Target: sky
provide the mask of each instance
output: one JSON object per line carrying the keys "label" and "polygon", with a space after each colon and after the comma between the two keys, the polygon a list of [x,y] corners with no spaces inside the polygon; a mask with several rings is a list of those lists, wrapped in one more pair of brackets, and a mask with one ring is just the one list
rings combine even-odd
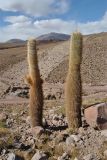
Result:
{"label": "sky", "polygon": [[103,32],[107,32],[107,0],[0,0],[0,42],[2,42],[15,38],[26,40],[30,37],[37,37],[40,35],[52,32],[56,32],[61,33],[70,34],[75,31],[78,30],[83,34],[89,34]]}

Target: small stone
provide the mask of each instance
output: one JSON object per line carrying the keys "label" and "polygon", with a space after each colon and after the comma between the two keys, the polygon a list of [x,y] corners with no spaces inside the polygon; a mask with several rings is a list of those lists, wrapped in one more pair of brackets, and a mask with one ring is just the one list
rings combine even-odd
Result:
{"label": "small stone", "polygon": [[7,151],[5,150],[7,149],[3,149],[2,151],[2,155],[5,155]]}
{"label": "small stone", "polygon": [[14,120],[9,118],[6,120],[6,123],[7,127],[11,127],[13,122],[14,122]]}
{"label": "small stone", "polygon": [[32,158],[31,160],[48,160],[48,159],[47,155],[40,151],[39,151],[36,153],[35,154]]}
{"label": "small stone", "polygon": [[22,158],[18,156],[13,153],[9,153],[8,156],[7,160],[24,160]]}
{"label": "small stone", "polygon": [[74,147],[75,146],[75,142],[72,136],[71,136],[66,139],[66,143],[67,147]]}
{"label": "small stone", "polygon": [[80,141],[80,137],[77,135],[70,135],[70,138],[71,136],[74,140],[76,142]]}
{"label": "small stone", "polygon": [[37,126],[32,128],[32,132],[34,136],[41,136],[44,132],[44,130],[41,126]]}
{"label": "small stone", "polygon": [[7,160],[15,160],[16,158],[15,159],[16,155],[13,153],[9,153],[8,156]]}

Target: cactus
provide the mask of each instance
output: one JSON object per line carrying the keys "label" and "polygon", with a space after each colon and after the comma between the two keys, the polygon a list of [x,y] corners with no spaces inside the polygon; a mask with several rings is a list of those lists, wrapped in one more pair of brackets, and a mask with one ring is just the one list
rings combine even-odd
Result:
{"label": "cactus", "polygon": [[68,127],[75,131],[75,129],[79,128],[82,124],[81,117],[81,109],[82,95],[82,91],[81,78],[80,69],[82,57],[82,37],[81,33],[76,32],[78,33],[73,33],[71,41],[70,51],[69,62],[69,67],[67,76],[66,80],[65,89],[65,98],[66,114],[68,123]]}
{"label": "cactus", "polygon": [[43,96],[42,85],[42,81],[40,77],[40,74],[38,66],[37,52],[36,45],[36,40],[32,39],[28,41],[28,51],[27,55],[29,68],[29,74],[26,78],[27,81],[30,85],[30,109],[31,123],[32,127],[38,126],[42,126],[42,120],[43,104]]}

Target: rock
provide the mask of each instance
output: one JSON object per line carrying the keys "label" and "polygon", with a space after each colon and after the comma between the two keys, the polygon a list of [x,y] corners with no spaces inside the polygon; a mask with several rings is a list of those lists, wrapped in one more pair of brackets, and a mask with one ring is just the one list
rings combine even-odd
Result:
{"label": "rock", "polygon": [[2,155],[5,155],[7,152],[7,150],[5,149],[2,150]]}
{"label": "rock", "polygon": [[102,103],[100,104],[94,105],[84,110],[84,113],[86,121],[91,127],[97,127],[103,130],[103,129],[107,129],[107,103]]}
{"label": "rock", "polygon": [[6,120],[6,123],[7,127],[11,127],[13,122],[14,122],[14,120],[9,118]]}
{"label": "rock", "polygon": [[44,129],[40,126],[35,126],[37,127],[33,127],[32,130],[33,136],[40,136],[44,133]]}
{"label": "rock", "polygon": [[74,147],[75,146],[75,142],[73,137],[71,136],[67,138],[66,141],[66,146],[69,147]]}
{"label": "rock", "polygon": [[48,160],[48,159],[47,155],[40,151],[37,151],[37,153],[35,153],[31,160]]}
{"label": "rock", "polygon": [[16,155],[13,153],[9,153],[8,156],[7,160],[15,160],[16,159]]}
{"label": "rock", "polygon": [[71,136],[74,140],[76,142],[80,141],[80,136],[76,135],[70,135],[70,138]]}
{"label": "rock", "polygon": [[107,160],[107,150],[105,150],[103,154],[104,154],[104,158],[106,158]]}
{"label": "rock", "polygon": [[9,153],[8,156],[7,160],[22,160],[24,159],[18,156],[13,153]]}

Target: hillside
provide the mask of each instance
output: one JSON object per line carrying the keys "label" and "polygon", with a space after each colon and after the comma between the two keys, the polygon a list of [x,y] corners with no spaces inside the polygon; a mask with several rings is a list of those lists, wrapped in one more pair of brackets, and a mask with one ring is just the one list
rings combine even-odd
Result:
{"label": "hillside", "polygon": [[[83,89],[82,92],[82,103],[81,107],[82,119],[82,127],[80,127],[78,131],[74,132],[67,129],[67,120],[65,114],[64,90],[64,86],[66,81],[66,76],[68,68],[68,63],[70,40],[64,41],[50,41],[39,43],[37,43],[38,57],[40,72],[43,82],[44,101],[43,120],[43,128],[37,126],[37,130],[31,130],[31,123],[28,110],[29,110],[29,85],[25,83],[25,75],[28,74],[27,51],[26,45],[21,46],[17,48],[17,43],[10,44],[15,47],[6,48],[6,46],[2,49],[0,49],[0,117],[0,125],[1,129],[0,136],[0,158],[4,160],[11,157],[15,157],[17,153],[23,157],[27,160],[31,160],[31,156],[38,154],[42,156],[48,156],[47,160],[55,160],[60,159],[60,160],[64,157],[67,159],[73,159],[85,160],[90,158],[96,160],[104,159],[104,154],[107,150],[107,146],[106,142],[107,136],[107,130],[98,131],[98,129],[102,127],[102,129],[107,128],[107,115],[105,111],[107,104],[107,59],[107,33],[96,34],[83,37],[83,57],[82,64],[81,68]],[[100,124],[97,123],[100,113],[101,119]],[[104,114],[104,123],[102,123],[102,114]],[[99,111],[95,110],[99,105]],[[3,45],[9,45],[8,43]],[[94,124],[93,121],[93,116],[94,118]],[[90,112],[90,108],[92,109]],[[87,124],[91,124],[90,126]]]}
{"label": "hillside", "polygon": [[[50,89],[53,82],[56,86],[56,89],[53,88],[53,93],[60,92],[56,90],[60,90],[63,98],[63,91],[64,93],[62,86],[65,82],[68,66],[68,61],[69,49],[70,41],[67,41],[63,42],[51,42],[38,44],[38,48],[39,64],[41,75],[44,81],[44,85],[47,95],[50,91]],[[101,34],[97,34],[86,36],[84,36],[83,49],[83,58],[81,70],[82,76],[82,80],[83,84],[98,86],[107,84],[107,60],[106,62],[107,56],[106,52],[107,50],[107,33],[99,33]],[[28,71],[26,56],[27,53],[26,46],[21,46],[23,47],[0,50],[0,60],[1,58],[0,64],[1,84],[1,95],[3,95],[5,91],[8,86],[14,86],[12,85],[21,86],[25,86],[24,77],[25,75]],[[3,86],[6,84],[6,88],[5,86],[3,90]],[[103,93],[104,97],[106,96],[105,93]],[[60,83],[61,85],[58,84]]]}
{"label": "hillside", "polygon": [[[94,85],[103,84],[107,83],[107,59],[107,53],[106,55],[107,49],[107,33],[99,33],[101,34],[96,34],[84,37],[83,50],[82,72],[82,79],[84,83],[92,84]],[[67,50],[65,46],[65,48],[63,52],[65,52],[65,56],[61,62],[51,71],[47,78],[48,81],[51,82],[52,82],[54,78],[54,82],[61,81],[59,82],[64,82],[65,80],[66,75],[68,66],[68,59],[69,45],[66,41],[66,46],[68,45],[68,46]],[[63,68],[63,73],[62,71]]]}

